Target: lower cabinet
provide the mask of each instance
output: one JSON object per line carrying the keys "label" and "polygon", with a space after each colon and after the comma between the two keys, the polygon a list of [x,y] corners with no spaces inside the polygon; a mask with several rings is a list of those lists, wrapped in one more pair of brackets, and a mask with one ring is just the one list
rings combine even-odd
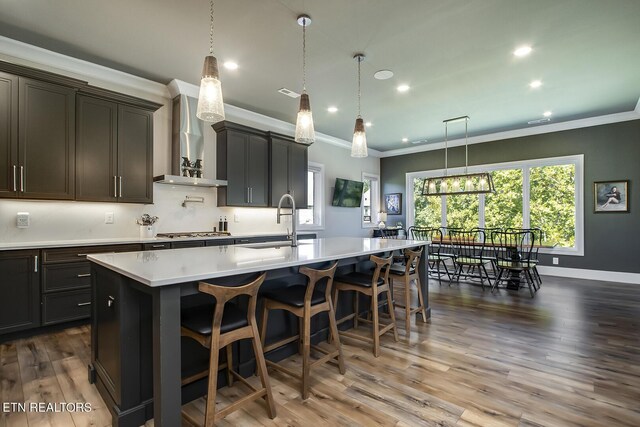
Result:
{"label": "lower cabinet", "polygon": [[42,314],[42,321],[43,325],[48,325],[82,319],[90,318],[91,300],[91,289],[84,289],[82,290],[58,292],[50,294],[43,295]]}
{"label": "lower cabinet", "polygon": [[39,250],[26,250],[24,251],[0,251],[0,334],[8,333],[36,327],[40,325],[40,289]]}

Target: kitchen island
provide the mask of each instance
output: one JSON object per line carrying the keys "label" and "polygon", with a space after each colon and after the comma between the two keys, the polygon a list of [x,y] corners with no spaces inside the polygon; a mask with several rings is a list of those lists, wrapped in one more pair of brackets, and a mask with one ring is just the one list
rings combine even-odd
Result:
{"label": "kitchen island", "polygon": [[[91,255],[93,283],[92,358],[89,374],[112,413],[114,426],[138,426],[153,417],[156,426],[179,426],[181,404],[203,394],[204,387],[181,388],[181,376],[184,369],[183,358],[191,358],[191,352],[181,351],[183,344],[180,335],[180,312],[182,308],[188,309],[188,299],[198,295],[197,284],[200,280],[233,286],[262,271],[267,271],[267,278],[261,290],[285,290],[297,278],[299,266],[321,267],[338,260],[339,273],[370,268],[369,255],[389,253],[407,248],[425,247],[425,255],[421,258],[420,275],[427,312],[430,316],[427,280],[427,241],[357,238],[325,238],[299,241],[298,247],[290,247],[287,242],[237,246],[225,246]],[[253,363],[250,351],[241,344],[237,347],[239,371],[244,375],[252,373]],[[270,334],[293,334],[291,323],[284,317],[276,324],[269,323]],[[337,308],[339,317],[346,315],[352,306],[346,297]],[[319,323],[312,332],[316,341],[326,337],[326,327]],[[268,356],[274,361],[289,355],[285,350]]]}

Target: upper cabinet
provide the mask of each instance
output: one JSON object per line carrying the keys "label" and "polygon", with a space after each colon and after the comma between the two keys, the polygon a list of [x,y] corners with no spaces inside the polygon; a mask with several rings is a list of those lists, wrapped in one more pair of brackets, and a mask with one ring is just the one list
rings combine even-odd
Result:
{"label": "upper cabinet", "polygon": [[77,114],[76,199],[86,201],[109,201],[143,203],[152,203],[153,131],[153,112],[147,109],[120,103],[97,97],[85,95],[77,95]]}
{"label": "upper cabinet", "polygon": [[152,203],[153,165],[153,113],[160,105],[137,98],[90,86],[86,82],[0,61],[0,197],[11,198]]}
{"label": "upper cabinet", "polygon": [[43,199],[74,200],[75,116],[75,95],[76,89],[52,83],[0,73],[0,121],[2,126],[0,130],[0,197]]}
{"label": "upper cabinet", "polygon": [[[308,150],[307,146],[296,143],[292,138],[274,133],[269,132],[270,146],[270,169],[271,193],[270,206],[277,207],[280,199],[283,194],[288,193],[292,195],[295,201],[296,208],[304,209],[307,208],[308,156]],[[290,207],[290,201],[286,200],[285,206]]]}
{"label": "upper cabinet", "polygon": [[228,187],[221,187],[217,190],[219,206],[265,207],[269,206],[269,143],[265,133],[251,128],[225,121],[212,125],[217,134],[217,179],[228,180]]}

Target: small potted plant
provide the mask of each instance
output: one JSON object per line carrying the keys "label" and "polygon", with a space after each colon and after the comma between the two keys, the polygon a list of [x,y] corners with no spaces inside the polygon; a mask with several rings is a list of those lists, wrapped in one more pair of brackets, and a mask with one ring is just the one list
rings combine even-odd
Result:
{"label": "small potted plant", "polygon": [[154,238],[154,232],[153,225],[160,219],[156,216],[152,216],[146,213],[140,217],[136,219],[136,223],[140,226],[140,238]]}

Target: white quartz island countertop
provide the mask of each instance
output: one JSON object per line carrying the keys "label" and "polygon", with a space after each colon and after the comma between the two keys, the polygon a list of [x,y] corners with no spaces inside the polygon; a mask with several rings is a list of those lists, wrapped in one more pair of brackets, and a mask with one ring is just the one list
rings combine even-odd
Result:
{"label": "white quartz island countertop", "polygon": [[193,248],[88,255],[87,259],[148,286],[155,287],[194,281],[317,263],[425,245],[427,241],[344,237],[334,237],[320,239],[300,240],[297,247],[286,246],[274,247],[274,243],[264,243],[244,245],[203,247]]}

